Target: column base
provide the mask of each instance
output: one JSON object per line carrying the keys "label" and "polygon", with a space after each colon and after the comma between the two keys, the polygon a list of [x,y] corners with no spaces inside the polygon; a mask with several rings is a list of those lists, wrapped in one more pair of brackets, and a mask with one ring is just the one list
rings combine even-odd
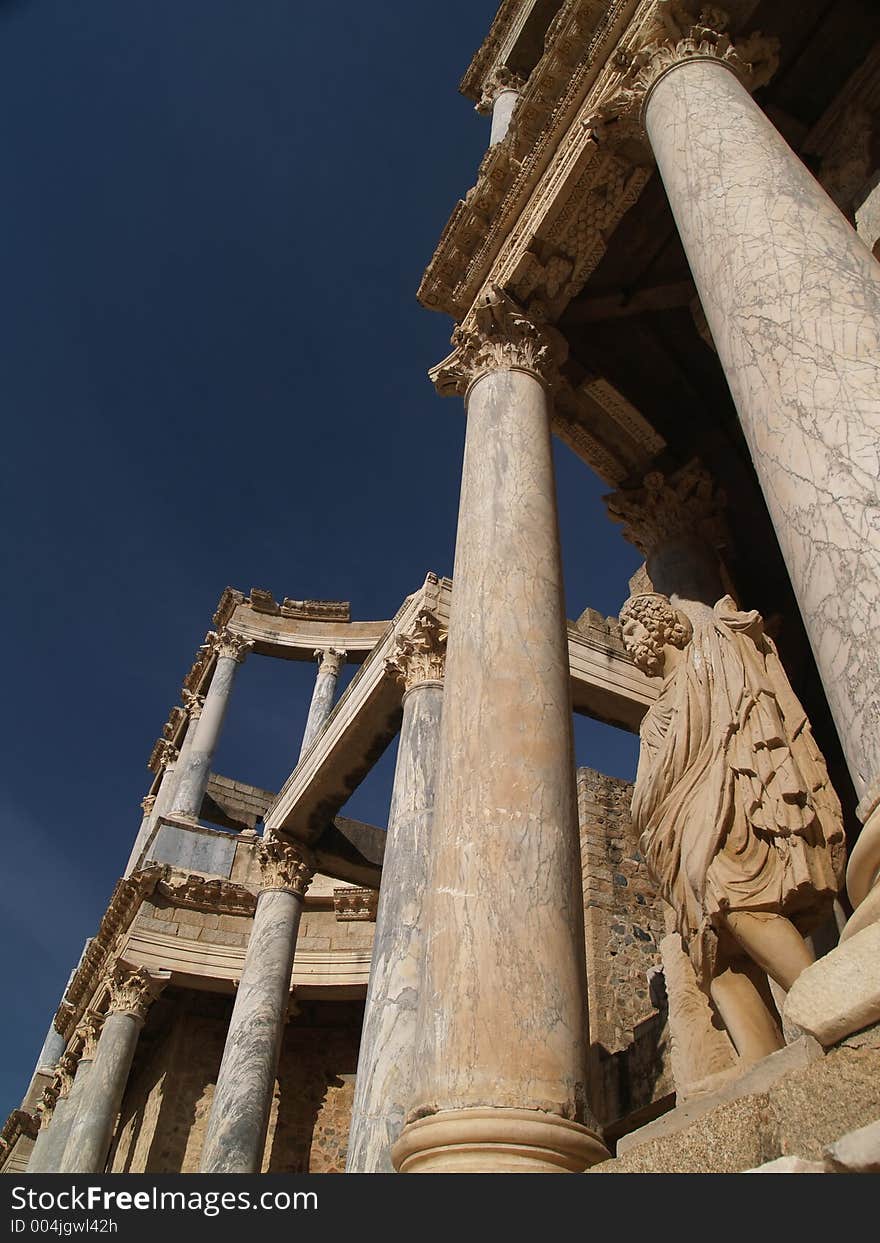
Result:
{"label": "column base", "polygon": [[442,1111],[407,1124],[392,1151],[392,1160],[398,1173],[579,1173],[611,1156],[596,1134],[581,1124],[541,1111],[484,1107]]}

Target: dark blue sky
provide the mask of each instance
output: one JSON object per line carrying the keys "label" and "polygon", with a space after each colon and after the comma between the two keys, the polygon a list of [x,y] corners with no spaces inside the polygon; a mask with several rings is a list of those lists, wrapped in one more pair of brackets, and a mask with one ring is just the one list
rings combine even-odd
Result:
{"label": "dark blue sky", "polygon": [[[3,462],[6,704],[2,749],[4,1025],[0,1077],[0,1121],[17,1105],[65,981],[126,862],[149,780],[146,761],[225,585],[265,587],[281,596],[349,599],[356,618],[389,618],[430,569],[451,574],[464,426],[461,404],[436,397],[424,373],[447,352],[451,322],[419,308],[414,293],[451,208],[472,184],[489,127],[456,88],[495,11],[495,0],[444,0],[442,7],[410,3],[307,5],[287,0],[152,0],[148,5],[106,0],[0,0],[0,381],[6,442]],[[250,658],[241,672],[216,769],[271,789],[281,786],[297,754],[313,672],[309,666]],[[558,445],[560,504],[570,617],[588,606],[615,612],[638,559],[603,515],[601,480]],[[577,722],[578,761],[624,777],[634,773],[634,740],[606,727]],[[393,749],[348,807],[350,814],[385,824]]]}

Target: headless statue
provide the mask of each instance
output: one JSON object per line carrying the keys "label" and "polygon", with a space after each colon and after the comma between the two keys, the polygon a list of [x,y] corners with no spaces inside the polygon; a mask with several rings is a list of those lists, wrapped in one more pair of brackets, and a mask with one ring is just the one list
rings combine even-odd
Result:
{"label": "headless statue", "polygon": [[638,668],[663,681],[659,697],[644,718],[632,812],[646,864],[670,908],[702,988],[709,993],[741,1058],[755,1060],[783,1045],[766,976],[787,991],[813,957],[802,936],[826,919],[844,878],[845,850],[841,809],[803,709],[792,690],[759,613],[738,611],[729,595],[693,623],[663,595],[648,593],[631,597],[620,612],[624,641]]}

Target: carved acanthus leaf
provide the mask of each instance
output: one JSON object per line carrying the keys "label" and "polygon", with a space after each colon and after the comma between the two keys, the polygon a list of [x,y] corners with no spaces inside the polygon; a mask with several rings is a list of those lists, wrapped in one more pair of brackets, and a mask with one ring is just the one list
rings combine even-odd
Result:
{"label": "carved acanthus leaf", "polygon": [[289,892],[303,898],[315,874],[316,864],[310,851],[299,843],[283,841],[274,836],[262,838],[258,846],[258,859],[261,871],[261,891],[279,890]]}
{"label": "carved acanthus leaf", "polygon": [[106,982],[109,993],[108,1014],[129,1014],[144,1021],[150,1006],[162,990],[167,980],[154,976],[144,967],[132,968],[118,962]]}
{"label": "carved acanthus leaf", "polygon": [[314,651],[313,656],[319,663],[318,673],[323,674],[331,674],[337,678],[347,657],[347,650],[330,647],[323,649],[319,648]]}
{"label": "carved acanthus leaf", "polygon": [[191,724],[193,724],[200,718],[204,705],[204,696],[196,693],[184,687],[182,691],[183,702]]}
{"label": "carved acanthus leaf", "polygon": [[647,557],[666,543],[684,538],[703,543],[713,548],[720,548],[729,541],[723,515],[725,494],[717,489],[712,478],[696,459],[667,478],[658,470],[645,476],[642,488],[622,490],[604,497],[609,516],[615,521],[623,523],[623,536]]}
{"label": "carved acanthus leaf", "polygon": [[447,632],[433,613],[424,608],[419,614],[410,633],[397,635],[394,654],[386,660],[385,667],[388,673],[402,681],[406,690],[427,681],[442,682],[445,670]]}
{"label": "carved acanthus leaf", "polygon": [[524,89],[525,81],[521,76],[515,73],[506,65],[500,63],[492,72],[484,83],[481,96],[476,105],[476,111],[482,115],[487,115],[491,114],[496,100],[501,93],[509,90],[520,92]]}
{"label": "carved acanthus leaf", "polygon": [[567,355],[567,344],[559,331],[547,326],[538,326],[507,293],[496,287],[479,297],[471,320],[455,329],[452,339],[454,352],[428,374],[441,395],[465,395],[471,386],[484,375],[496,370],[520,370],[531,372],[551,389],[559,383],[559,369]]}
{"label": "carved acanthus leaf", "polygon": [[212,643],[218,657],[227,657],[241,664],[247,655],[254,647],[254,642],[228,629],[218,632],[212,632]]}
{"label": "carved acanthus leaf", "polygon": [[82,1022],[75,1028],[75,1037],[81,1047],[80,1057],[87,1060],[94,1058],[104,1017],[96,1012],[86,1012]]}

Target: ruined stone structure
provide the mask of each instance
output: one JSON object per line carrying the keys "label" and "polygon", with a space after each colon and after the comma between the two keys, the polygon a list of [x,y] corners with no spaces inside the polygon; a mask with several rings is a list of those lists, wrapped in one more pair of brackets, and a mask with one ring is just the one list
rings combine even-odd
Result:
{"label": "ruined stone structure", "polygon": [[[67,986],[23,1101],[0,1133],[4,1171],[402,1172],[857,1171],[880,1168],[880,668],[875,617],[880,579],[880,11],[860,0],[728,0],[723,9],[682,0],[504,0],[461,86],[491,123],[487,155],[442,235],[418,297],[455,320],[451,354],[431,372],[439,393],[464,399],[467,433],[453,579],[428,574],[388,621],[352,621],[347,605],[227,591],[149,761],[153,776],[127,869]],[[560,436],[608,485],[608,513],[646,558],[631,584],[620,583],[623,626],[588,609],[573,622],[564,613],[550,434]],[[211,772],[241,662],[262,658],[317,661],[299,761],[277,795]],[[635,789],[573,764],[572,711],[643,734]],[[376,828],[344,818],[346,800],[399,731],[398,758],[387,824]],[[361,667],[337,700],[342,663]]]}

